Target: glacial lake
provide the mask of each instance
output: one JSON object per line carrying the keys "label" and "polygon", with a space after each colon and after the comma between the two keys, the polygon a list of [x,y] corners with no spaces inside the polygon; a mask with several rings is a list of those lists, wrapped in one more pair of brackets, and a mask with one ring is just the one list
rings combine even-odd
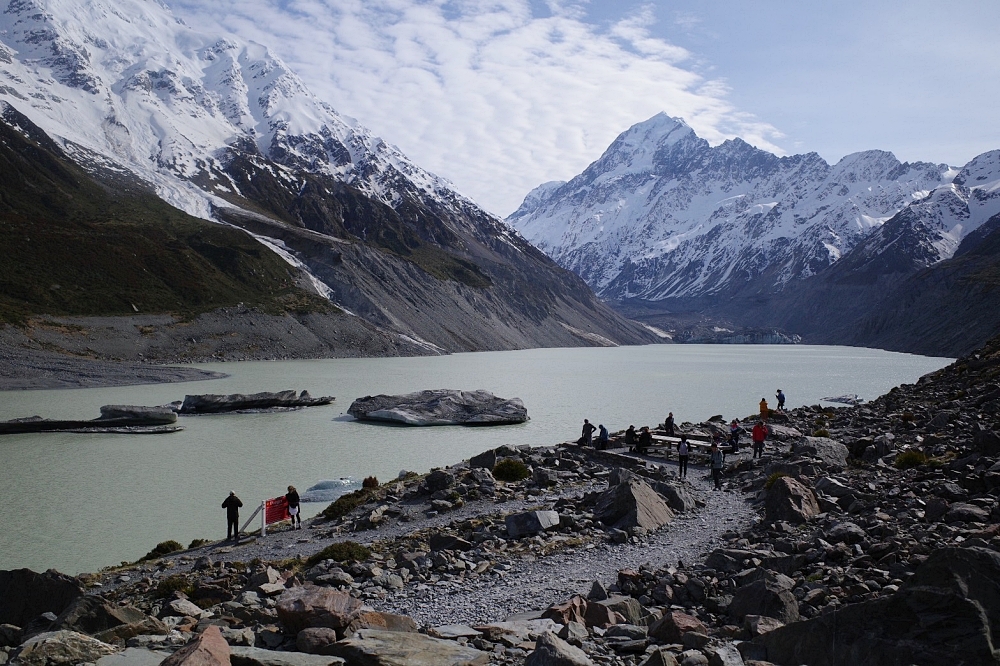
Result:
{"label": "glacial lake", "polygon": [[[226,523],[221,503],[232,489],[244,501],[241,524],[263,499],[283,494],[289,484],[302,492],[321,481],[375,475],[384,482],[407,470],[422,473],[501,445],[550,445],[578,438],[583,417],[612,431],[661,423],[671,410],[678,422],[703,420],[713,415],[742,418],[754,414],[761,396],[773,406],[775,390],[784,389],[789,407],[818,403],[824,397],[855,393],[868,400],[948,364],[950,360],[860,348],[777,345],[658,345],[633,347],[541,349],[414,358],[352,359],[204,364],[197,366],[230,374],[227,378],[197,382],[96,389],[0,392],[0,419],[39,415],[50,418],[95,418],[104,404],[159,405],[182,399],[185,394],[300,390],[337,397],[333,405],[286,412],[181,417],[182,432],[159,435],[124,435],[51,433],[0,437],[0,569],[29,568],[39,571],[52,568],[74,575],[137,559],[163,540],[224,539]],[[522,397],[532,419],[526,424],[493,428],[407,428],[358,423],[345,414],[354,398],[377,393],[402,393],[434,388],[485,389],[503,397]],[[304,504],[304,516],[316,515],[328,502]]]}

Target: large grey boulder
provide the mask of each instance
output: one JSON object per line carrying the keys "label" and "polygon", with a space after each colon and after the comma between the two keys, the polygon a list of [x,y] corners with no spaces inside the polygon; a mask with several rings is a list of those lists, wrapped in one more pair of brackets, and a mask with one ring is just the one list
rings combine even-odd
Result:
{"label": "large grey boulder", "polygon": [[555,511],[533,511],[508,515],[505,519],[505,525],[509,535],[513,538],[533,535],[546,530],[558,527],[560,523],[559,514]]}
{"label": "large grey boulder", "polygon": [[524,662],[525,666],[591,666],[594,664],[581,649],[573,646],[559,638],[555,633],[546,632],[538,637],[534,651],[530,654]]}
{"label": "large grey boulder", "polygon": [[747,615],[758,615],[771,617],[786,623],[799,621],[798,602],[790,590],[793,582],[790,578],[780,575],[776,576],[767,571],[761,578],[738,588],[728,608],[728,613],[740,625]]}
{"label": "large grey boulder", "polygon": [[500,425],[522,423],[528,420],[526,408],[519,398],[506,399],[500,398],[487,391],[464,391],[440,389],[393,396],[387,395],[368,396],[354,400],[347,412],[359,420],[391,422],[417,426],[456,425]]}
{"label": "large grey boulder", "polygon": [[230,650],[230,661],[232,666],[342,666],[347,663],[340,657],[310,654],[299,652],[277,651],[253,647],[244,647],[232,646]]}
{"label": "large grey boulder", "polygon": [[846,468],[849,449],[843,444],[827,437],[814,437],[806,436],[793,443],[792,453],[820,459],[831,468],[842,469]]}
{"label": "large grey boulder", "polygon": [[75,631],[62,630],[39,634],[25,641],[17,658],[18,662],[21,666],[56,666],[96,662],[101,657],[115,653],[117,648]]}
{"label": "large grey boulder", "polygon": [[50,612],[58,615],[84,592],[83,585],[76,579],[53,570],[37,573],[28,569],[0,571],[0,624],[11,624],[23,628],[31,621],[43,613]]}
{"label": "large grey boulder", "polygon": [[278,619],[286,629],[295,634],[309,627],[325,627],[341,631],[361,614],[363,606],[361,602],[347,593],[329,588],[308,584],[286,590],[277,601],[276,608]]}
{"label": "large grey boulder", "polygon": [[335,398],[328,396],[313,399],[306,390],[299,395],[293,390],[286,390],[277,392],[264,392],[252,394],[232,394],[224,395],[216,394],[186,395],[180,409],[181,414],[218,413],[242,410],[284,408],[324,405],[332,402]]}
{"label": "large grey boulder", "polygon": [[209,625],[202,633],[189,643],[162,662],[161,666],[230,666],[230,647],[221,634],[221,629],[215,625]]}
{"label": "large grey boulder", "polygon": [[646,483],[638,478],[633,478],[610,488],[598,498],[594,513],[596,519],[601,521],[606,525],[621,529],[632,527],[640,527],[650,530],[655,530],[673,520],[674,514],[663,498]]}
{"label": "large grey boulder", "polygon": [[353,637],[336,642],[326,648],[335,656],[343,657],[351,666],[479,666],[489,664],[489,654],[449,641],[433,638],[424,634],[362,629]]}
{"label": "large grey boulder", "polygon": [[820,513],[820,509],[817,498],[811,489],[792,477],[778,477],[767,491],[765,499],[765,516],[767,521],[786,521],[792,523],[803,523]]}
{"label": "large grey boulder", "polygon": [[96,666],[159,666],[166,658],[170,656],[167,652],[134,647],[130,647],[121,652],[105,656],[96,661]]}
{"label": "large grey boulder", "polygon": [[680,484],[661,482],[655,482],[650,485],[655,491],[663,497],[668,505],[673,511],[680,512],[685,512],[694,510],[699,505],[693,493],[686,487]]}
{"label": "large grey boulder", "polygon": [[1000,634],[1000,553],[989,549],[948,547],[935,550],[901,589],[891,596],[849,605],[812,619],[780,627],[753,639],[753,643],[766,647],[768,660],[780,664],[809,664],[813,666],[908,666],[912,664],[948,664],[952,666],[995,666],[1000,664],[1000,649],[995,638]]}

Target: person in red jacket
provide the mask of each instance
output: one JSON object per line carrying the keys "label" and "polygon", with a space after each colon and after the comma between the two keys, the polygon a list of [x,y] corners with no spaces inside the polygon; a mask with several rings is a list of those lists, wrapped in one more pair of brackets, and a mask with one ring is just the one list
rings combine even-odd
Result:
{"label": "person in red jacket", "polygon": [[758,420],[751,433],[753,444],[753,458],[762,457],[764,450],[764,442],[767,436],[768,432],[762,420]]}

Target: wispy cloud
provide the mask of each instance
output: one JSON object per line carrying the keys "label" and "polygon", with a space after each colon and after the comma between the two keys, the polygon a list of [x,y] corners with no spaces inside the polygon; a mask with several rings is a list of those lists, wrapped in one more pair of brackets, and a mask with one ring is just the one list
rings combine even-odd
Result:
{"label": "wispy cloud", "polygon": [[190,24],[207,28],[213,24],[269,47],[304,79],[313,92],[399,147],[421,166],[453,181],[458,189],[497,214],[510,214],[529,190],[547,180],[571,178],[597,157],[620,131],[661,111],[683,118],[712,144],[737,135],[758,146],[781,152],[772,142],[781,136],[773,127],[737,109],[727,99],[726,83],[696,73],[688,51],[653,35],[648,27],[657,19],[648,6],[611,24],[589,24],[577,3],[550,1],[545,17],[534,14],[527,0],[170,0],[171,7]]}

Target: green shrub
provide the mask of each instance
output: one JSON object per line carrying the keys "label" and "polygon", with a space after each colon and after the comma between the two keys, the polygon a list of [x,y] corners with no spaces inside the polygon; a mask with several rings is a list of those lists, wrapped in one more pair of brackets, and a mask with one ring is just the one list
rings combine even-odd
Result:
{"label": "green shrub", "polygon": [[498,480],[510,482],[520,481],[529,477],[530,473],[527,467],[522,461],[511,458],[506,458],[497,463],[493,470],[493,476]]}
{"label": "green shrub", "polygon": [[910,469],[927,463],[927,457],[923,452],[915,450],[908,450],[897,455],[894,462],[895,467],[899,469]]}
{"label": "green shrub", "polygon": [[193,591],[193,585],[182,575],[176,574],[167,577],[163,579],[158,583],[155,594],[159,598],[166,598],[172,595],[176,591],[180,591],[189,594]]}
{"label": "green shrub", "polygon": [[345,494],[338,498],[325,509],[322,514],[325,518],[334,519],[344,516],[365,503],[373,491],[369,488],[364,488]]}
{"label": "green shrub", "polygon": [[830,434],[828,430],[824,428],[821,428],[814,431],[812,435],[816,437],[829,437]]}
{"label": "green shrub", "polygon": [[366,547],[353,541],[345,541],[332,544],[310,557],[307,562],[310,567],[324,560],[334,560],[342,563],[346,563],[362,561],[368,558],[371,554],[370,550]]}
{"label": "green shrub", "polygon": [[185,549],[179,542],[173,540],[169,540],[160,543],[152,550],[140,559],[139,561],[147,561],[159,558],[167,554]]}
{"label": "green shrub", "polygon": [[369,476],[364,479],[362,483],[362,488],[376,488],[380,485],[378,480],[376,476]]}
{"label": "green shrub", "polygon": [[779,478],[790,476],[783,472],[774,472],[766,479],[764,487],[769,490]]}
{"label": "green shrub", "polygon": [[207,544],[211,543],[211,541],[207,539],[193,539],[187,548],[190,549],[197,548]]}

